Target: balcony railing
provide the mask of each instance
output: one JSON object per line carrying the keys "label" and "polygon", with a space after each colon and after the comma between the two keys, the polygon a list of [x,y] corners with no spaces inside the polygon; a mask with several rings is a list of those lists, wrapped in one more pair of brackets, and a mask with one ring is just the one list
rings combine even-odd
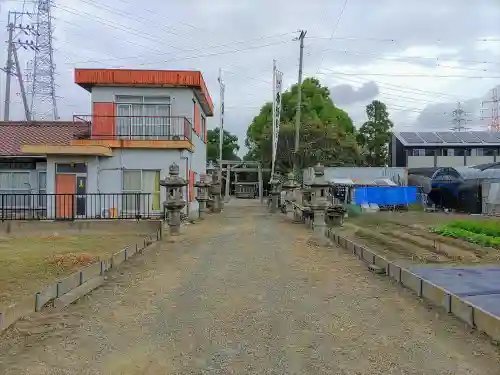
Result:
{"label": "balcony railing", "polygon": [[89,129],[78,137],[81,139],[87,139],[110,140],[118,139],[127,140],[186,140],[191,141],[192,137],[192,124],[187,118],[176,116],[112,116],[90,115],[76,115],[72,118],[75,124],[86,123]]}

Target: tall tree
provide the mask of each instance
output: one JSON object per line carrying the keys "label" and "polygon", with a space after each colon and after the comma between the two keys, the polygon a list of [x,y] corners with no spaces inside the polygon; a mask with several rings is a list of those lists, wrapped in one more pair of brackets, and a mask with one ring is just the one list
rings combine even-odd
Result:
{"label": "tall tree", "polygon": [[[331,99],[329,89],[322,86],[316,78],[306,78],[302,84],[301,122],[299,152],[300,168],[307,167],[313,162],[320,161],[328,165],[344,160],[349,164],[356,163],[359,157],[354,135],[355,130],[352,121],[346,112],[336,107]],[[265,103],[261,109],[259,114],[254,118],[247,131],[247,137],[245,143],[250,152],[244,157],[248,160],[260,160],[267,166],[271,164],[272,146],[272,103]],[[284,92],[282,96],[281,125],[278,145],[277,164],[282,169],[291,169],[294,145],[294,127],[298,89],[298,85],[294,85],[291,89]],[[336,147],[341,144],[347,148]]]}
{"label": "tall tree", "polygon": [[388,148],[392,133],[393,125],[392,121],[390,120],[386,105],[378,100],[375,100],[366,107],[366,112],[368,120],[360,127],[357,137],[357,141],[363,150],[365,162],[368,166],[384,166],[388,165]]}
{"label": "tall tree", "polygon": [[[240,160],[237,154],[239,148],[238,141],[238,137],[225,130],[223,132],[223,139],[222,156],[223,160]],[[215,129],[207,131],[207,161],[211,161],[215,163],[218,161],[219,153],[219,140],[220,128],[216,127]]]}

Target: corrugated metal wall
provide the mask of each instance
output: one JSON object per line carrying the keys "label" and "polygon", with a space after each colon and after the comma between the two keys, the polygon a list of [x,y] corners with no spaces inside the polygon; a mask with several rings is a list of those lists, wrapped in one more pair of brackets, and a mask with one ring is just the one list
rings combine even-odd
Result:
{"label": "corrugated metal wall", "polygon": [[[327,180],[338,179],[350,179],[359,184],[368,184],[373,182],[373,180],[381,178],[386,178],[391,180],[400,185],[407,185],[408,177],[407,169],[398,167],[325,167],[325,177]],[[311,181],[312,177],[314,176],[313,167],[311,167],[304,170],[303,176],[303,180],[306,184]]]}

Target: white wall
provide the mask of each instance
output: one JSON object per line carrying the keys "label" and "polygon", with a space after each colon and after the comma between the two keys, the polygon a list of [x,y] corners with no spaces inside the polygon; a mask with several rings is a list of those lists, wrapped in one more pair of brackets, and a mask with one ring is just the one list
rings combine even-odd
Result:
{"label": "white wall", "polygon": [[466,162],[468,166],[482,164],[490,163],[494,162],[495,157],[493,156],[467,156],[467,158]]}
{"label": "white wall", "polygon": [[[103,87],[99,86],[92,89],[91,97],[92,103],[103,102],[114,103],[117,95],[158,96],[169,96],[171,100],[171,116],[179,116],[186,117],[194,126],[193,114],[194,116],[193,99],[199,104],[192,89],[186,88],[163,88],[131,87]],[[203,109],[200,105],[200,113],[204,113]]]}
{"label": "white wall", "polygon": [[434,156],[408,156],[408,168],[419,168],[430,167],[434,167]]}
{"label": "white wall", "polygon": [[[169,166],[174,162],[179,164],[180,176],[187,180],[186,167],[196,172],[198,176],[206,171],[206,152],[202,141],[197,138],[193,141],[198,144],[195,153],[180,150],[150,149],[114,149],[112,157],[90,157],[83,156],[73,157],[49,156],[47,160],[47,193],[55,193],[55,163],[76,163],[83,162],[87,163],[87,193],[121,193],[123,189],[122,171],[127,169],[144,170],[159,170],[162,179],[168,176]],[[195,200],[189,203],[189,215],[195,218],[198,214],[198,202]],[[92,214],[96,212],[95,202],[88,200],[87,205],[87,212]],[[166,190],[161,187],[160,198],[161,202],[166,201]],[[54,212],[53,204],[48,204],[49,214]],[[185,190],[185,199],[189,198]],[[188,212],[187,206],[184,212]]]}

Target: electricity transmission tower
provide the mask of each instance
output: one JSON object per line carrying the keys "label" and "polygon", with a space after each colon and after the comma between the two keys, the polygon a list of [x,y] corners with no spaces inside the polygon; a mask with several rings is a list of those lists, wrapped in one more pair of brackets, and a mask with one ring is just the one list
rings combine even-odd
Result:
{"label": "electricity transmission tower", "polygon": [[499,114],[500,100],[498,94],[498,89],[494,88],[492,91],[492,95],[491,100],[485,101],[481,104],[490,103],[491,105],[491,116],[483,116],[484,111],[486,110],[485,108],[481,109],[481,120],[487,119],[491,120],[488,126],[490,131],[499,132],[500,130],[500,119]]}
{"label": "electricity transmission tower", "polygon": [[53,44],[52,46],[53,33],[52,16],[51,17],[52,0],[35,0],[34,18],[35,30],[34,57],[31,63],[32,67],[32,71],[30,75],[31,85],[31,104],[30,109],[33,119],[38,120],[58,120],[58,115],[56,98],[55,70]]}
{"label": "electricity transmission tower", "polygon": [[462,102],[458,102],[456,107],[452,112],[452,117],[453,117],[451,121],[453,125],[451,129],[453,131],[466,131],[470,129],[463,126],[467,123],[471,121],[465,118],[467,117],[469,113],[468,113],[462,108],[461,103]]}
{"label": "electricity transmission tower", "polygon": [[26,121],[31,121],[31,113],[27,98],[25,87],[18,55],[18,49],[21,48],[33,50],[36,48],[33,40],[21,40],[20,37],[30,37],[35,35],[35,28],[31,25],[22,24],[23,16],[29,14],[25,12],[9,12],[7,26],[8,33],[7,50],[7,59],[6,66],[0,69],[6,73],[5,92],[4,115],[4,121],[10,121],[11,97],[11,85],[12,77],[17,77],[18,82],[24,108]]}

